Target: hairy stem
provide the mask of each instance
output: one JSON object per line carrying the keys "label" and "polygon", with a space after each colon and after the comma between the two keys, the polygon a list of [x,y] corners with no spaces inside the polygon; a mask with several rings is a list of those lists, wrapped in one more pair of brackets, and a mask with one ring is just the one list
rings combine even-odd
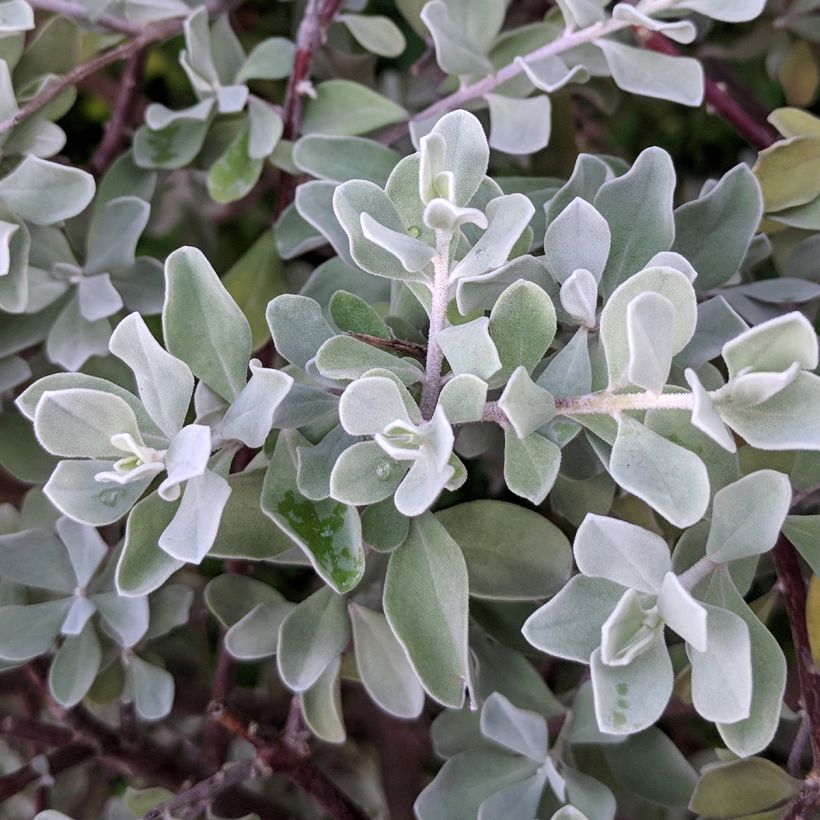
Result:
{"label": "hairy stem", "polygon": [[423,417],[428,420],[433,417],[441,386],[441,374],[443,359],[443,353],[436,338],[446,325],[446,312],[448,303],[450,258],[449,251],[452,237],[450,233],[439,230],[436,234],[436,255],[433,259],[434,271],[434,279],[431,291],[432,297],[426,360],[426,375],[421,398],[420,407]]}
{"label": "hairy stem", "polygon": [[686,589],[690,591],[703,580],[721,564],[714,562],[708,555],[700,559],[687,570],[678,577],[680,584]]}
{"label": "hairy stem", "polygon": [[[556,414],[568,416],[591,415],[607,415],[615,417],[626,411],[661,410],[673,410],[692,411],[694,404],[694,396],[689,392],[658,394],[646,392],[615,394],[608,390],[579,396],[555,399]],[[507,418],[497,401],[491,401],[486,404],[482,420],[504,426],[509,423]]]}
{"label": "hairy stem", "polygon": [[547,57],[560,55],[572,49],[628,27],[629,23],[619,20],[610,19],[573,32],[567,32],[555,40],[525,55],[495,72],[473,83],[463,86],[455,92],[437,101],[407,120],[392,127],[381,134],[381,141],[389,144],[401,138],[406,133],[409,123],[423,121],[463,107],[467,103],[490,93],[496,88],[523,73],[524,69],[521,63],[538,61]]}
{"label": "hairy stem", "polygon": [[555,400],[556,412],[567,416],[579,415],[602,414],[616,416],[625,411],[658,409],[665,410],[692,410],[694,405],[694,396],[689,392],[677,393],[657,394],[649,392],[616,394],[605,391],[586,395]]}

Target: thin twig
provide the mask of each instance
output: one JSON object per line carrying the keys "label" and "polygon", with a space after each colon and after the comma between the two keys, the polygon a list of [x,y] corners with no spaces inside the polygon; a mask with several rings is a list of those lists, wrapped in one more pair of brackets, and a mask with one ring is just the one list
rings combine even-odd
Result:
{"label": "thin twig", "polygon": [[815,665],[811,648],[806,617],[807,609],[807,589],[797,552],[788,539],[781,533],[773,552],[778,576],[783,593],[795,651],[803,712],[812,752],[813,765],[801,790],[795,798],[785,816],[785,820],[803,820],[815,816],[820,809],[820,672]]}
{"label": "thin twig", "polygon": [[792,498],[792,510],[797,505],[801,504],[811,498],[820,491],[820,484],[816,484],[804,489],[794,492]]}
{"label": "thin twig", "polygon": [[16,112],[0,122],[0,134],[6,133],[21,122],[27,119],[64,91],[89,76],[118,61],[127,59],[153,42],[171,37],[181,31],[182,25],[181,20],[175,19],[150,25],[135,39],[128,41],[109,51],[101,54],[89,61],[78,65],[59,80],[48,85],[25,105]]}
{"label": "thin twig", "polygon": [[133,104],[143,63],[143,51],[136,51],[127,60],[122,73],[115,103],[110,117],[106,125],[103,137],[91,160],[91,166],[97,174],[101,174],[110,166],[125,143],[128,129],[133,113]]}
{"label": "thin twig", "polygon": [[76,738],[76,733],[70,729],[61,725],[43,723],[35,720],[8,715],[0,720],[0,736],[10,738],[27,741],[39,745],[51,747],[64,746]]}
{"label": "thin twig", "polygon": [[231,710],[224,701],[212,703],[209,708],[210,717],[238,736],[242,737],[255,747],[258,756],[272,771],[283,774],[299,786],[323,809],[336,820],[366,820],[367,815],[340,790],[311,760],[309,744],[303,733],[301,712],[297,696],[292,702],[285,731],[279,739],[269,740],[254,724],[249,724]]}
{"label": "thin twig", "polygon": [[548,57],[562,54],[572,49],[628,27],[628,23],[621,20],[611,19],[603,23],[596,23],[588,27],[568,33],[510,63],[497,71],[473,83],[463,86],[449,95],[440,99],[412,117],[381,132],[379,136],[380,141],[386,144],[390,144],[405,136],[410,123],[431,119],[462,107],[467,103],[490,93],[499,86],[520,75],[524,70],[522,63],[534,62]]}
{"label": "thin twig", "polygon": [[[0,122],[0,136],[34,114],[64,91],[91,75],[118,61],[127,59],[155,42],[167,39],[181,32],[184,24],[184,18],[173,18],[166,20],[148,23],[133,40],[124,42],[112,50],[105,52],[86,62],[80,64],[58,80],[48,85],[39,93],[16,112]],[[234,4],[220,2],[209,6],[209,13],[216,14],[228,10]]]}
{"label": "thin twig", "polygon": [[[217,639],[217,656],[211,688],[212,703],[224,703],[233,688],[235,665],[233,657],[229,653],[225,644],[226,629],[222,626]],[[230,740],[230,733],[216,721],[210,719],[204,726],[202,737],[202,756],[216,768],[220,767],[225,759]],[[246,574],[247,568],[244,561],[230,560],[226,562],[226,571],[231,574],[242,575]]]}
{"label": "thin twig", "polygon": [[796,777],[800,775],[802,757],[809,739],[809,726],[804,712],[800,712],[800,722],[787,761],[787,770],[791,775]]}
{"label": "thin twig", "polygon": [[0,803],[10,798],[24,789],[29,785],[43,777],[43,768],[46,768],[48,776],[52,777],[62,772],[94,757],[98,750],[94,745],[85,741],[79,741],[64,745],[45,756],[47,767],[33,766],[33,761],[0,778]]}
{"label": "thin twig", "polygon": [[65,714],[65,722],[87,742],[93,743],[99,750],[99,758],[108,760],[117,770],[127,775],[144,777],[153,784],[174,790],[191,777],[198,779],[207,774],[200,760],[187,761],[147,738],[142,738],[138,744],[130,745],[124,742],[120,734],[95,717],[83,707],[76,707]]}
{"label": "thin twig", "polygon": [[820,804],[820,777],[813,771],[807,778],[803,787],[789,806],[787,813],[783,816],[783,820],[810,820],[816,818]]}
{"label": "thin twig", "polygon": [[[747,110],[744,106],[728,93],[724,84],[705,75],[705,101],[717,115],[731,126],[737,133],[758,150],[762,150],[773,144],[777,139],[776,133],[765,123],[760,121]],[[636,30],[636,40],[647,49],[671,56],[680,56],[681,52],[670,40],[660,33],[640,28]]]}
{"label": "thin twig", "polygon": [[220,771],[167,801],[151,809],[144,815],[143,820],[160,820],[182,810],[193,806],[204,808],[222,792],[249,780],[262,776],[268,776],[271,770],[261,757],[256,756],[237,763]]}
{"label": "thin twig", "polygon": [[[308,0],[306,8],[297,32],[296,47],[293,69],[288,81],[283,109],[283,130],[282,137],[287,140],[296,140],[301,130],[303,117],[304,97],[310,92],[310,75],[315,54],[326,38],[327,30],[334,18],[343,0]],[[289,175],[283,173],[280,177],[280,183],[274,215],[276,220],[293,200],[295,189],[295,180]]]}
{"label": "thin twig", "polygon": [[409,356],[424,362],[427,355],[427,349],[426,345],[404,340],[392,339],[386,339],[368,334],[360,333],[350,333],[349,335],[366,343],[372,346],[392,351],[404,356]]}
{"label": "thin twig", "polygon": [[806,618],[807,590],[796,549],[781,532],[774,550],[774,558],[778,576],[783,592],[795,650],[804,712],[809,728],[809,735],[815,767],[820,768],[820,672],[816,667],[813,659]]}

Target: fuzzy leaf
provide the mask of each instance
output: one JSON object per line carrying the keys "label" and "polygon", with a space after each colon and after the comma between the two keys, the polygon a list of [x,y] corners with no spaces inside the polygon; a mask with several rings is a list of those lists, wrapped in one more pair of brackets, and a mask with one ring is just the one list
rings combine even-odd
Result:
{"label": "fuzzy leaf", "polygon": [[549,144],[551,133],[552,106],[549,97],[541,94],[525,99],[520,99],[497,94],[486,94],[485,98],[489,105],[491,125],[489,143],[492,148],[508,154],[519,155],[531,154],[539,151]]}
{"label": "fuzzy leaf", "polygon": [[388,713],[404,719],[414,719],[421,713],[424,703],[424,692],[409,662],[402,646],[392,631],[384,615],[352,602],[349,609],[353,633],[356,665],[363,684],[371,698]]}
{"label": "fuzzy leaf", "polygon": [[296,543],[310,560],[319,575],[339,593],[344,593],[355,587],[364,573],[364,558],[359,517],[355,509],[333,500],[312,501],[304,497],[298,489],[296,471],[296,448],[306,442],[294,431],[280,433],[262,489],[262,509],[286,535]]}
{"label": "fuzzy leaf", "polygon": [[350,80],[334,79],[316,85],[315,96],[308,99],[305,109],[303,132],[307,134],[316,133],[352,136],[369,132],[407,118],[407,112],[399,105],[361,84]]}
{"label": "fuzzy leaf", "polygon": [[492,382],[508,378],[517,367],[523,366],[530,374],[552,343],[557,328],[555,309],[548,294],[536,284],[519,280],[504,291],[496,303],[490,315],[489,332],[495,343],[502,365],[502,371]]}
{"label": "fuzzy leaf", "polygon": [[699,714],[708,720],[725,723],[732,723],[749,718],[753,688],[751,647],[748,627],[740,617],[734,613],[717,607],[707,606],[707,644],[704,651],[699,651],[688,644],[687,650],[692,666],[692,700]]}
{"label": "fuzzy leaf", "polygon": [[163,329],[168,350],[188,365],[196,376],[227,400],[234,400],[246,382],[246,373],[251,351],[251,332],[247,320],[220,281],[216,273],[199,249],[187,247],[176,251],[169,256],[165,263],[166,292],[163,310]]}
{"label": "fuzzy leaf", "polygon": [[141,401],[153,419],[169,438],[176,434],[183,426],[193,392],[194,382],[193,375],[186,364],[165,351],[151,334],[141,316],[135,312],[123,319],[113,333],[109,345],[111,352],[127,364],[134,373]]}
{"label": "fuzzy leaf", "polygon": [[596,44],[603,51],[615,82],[624,91],[649,97],[671,101],[695,107],[700,106],[704,96],[704,75],[702,66],[697,60],[685,57],[671,56],[646,49],[628,46],[614,40],[602,39]]}
{"label": "fuzzy leaf", "polygon": [[504,480],[509,490],[537,505],[545,499],[555,482],[561,463],[561,451],[551,440],[537,433],[533,433],[521,440],[513,429],[505,429],[504,465]]}
{"label": "fuzzy leaf", "polygon": [[350,637],[350,628],[344,599],[327,587],[323,587],[295,607],[283,620],[280,627],[277,660],[278,669],[283,682],[294,691],[303,692],[313,686],[330,663],[344,648]]}
{"label": "fuzzy leaf", "polygon": [[609,257],[601,282],[602,291],[606,297],[630,275],[639,270],[658,252],[670,250],[674,237],[673,196],[675,185],[675,172],[670,157],[661,149],[653,147],[643,151],[627,173],[602,185],[593,202],[594,207],[608,222],[611,233],[611,245]]}
{"label": "fuzzy leaf", "polygon": [[684,527],[695,523],[703,516],[709,503],[710,489],[708,474],[704,463],[693,453],[663,438],[627,416],[621,416],[618,426],[618,434],[612,452],[609,468],[610,474],[621,487],[645,501],[674,525]]}
{"label": "fuzzy leaf", "polygon": [[624,586],[649,594],[658,594],[666,574],[671,568],[669,549],[664,539],[658,535],[629,522],[589,513],[576,534],[574,549],[576,561],[581,572],[588,576],[604,578]]}
{"label": "fuzzy leaf", "polygon": [[[525,637],[533,646],[553,656],[588,664],[592,654],[601,644],[601,629],[625,592],[625,587],[605,579],[576,575],[549,601],[531,615],[524,624],[522,631]],[[584,613],[583,619],[578,617],[580,612]]]}
{"label": "fuzzy leaf", "polygon": [[494,500],[480,500],[456,505],[439,512],[435,515],[462,549],[469,574],[471,596],[488,599],[507,600],[538,599],[557,593],[567,580],[571,570],[571,550],[564,534],[545,517],[524,507]]}
{"label": "fuzzy leaf", "polygon": [[631,734],[647,728],[657,721],[666,707],[673,688],[673,669],[662,631],[659,632],[650,646],[627,665],[609,666],[602,662],[599,649],[594,651],[591,658],[591,669],[596,717],[601,731],[616,735]]}
{"label": "fuzzy leaf", "polygon": [[760,186],[747,165],[741,164],[730,171],[706,194],[677,208],[675,212],[675,239],[672,249],[686,258],[699,274],[695,286],[702,291],[724,284],[736,273],[741,264],[762,217],[763,205]]}
{"label": "fuzzy leaf", "polygon": [[772,470],[758,470],[723,488],[716,493],[713,502],[711,525],[705,552],[714,562],[730,561],[764,553],[773,547],[791,505],[792,490],[787,476]]}
{"label": "fuzzy leaf", "polygon": [[428,512],[411,522],[410,534],[404,544],[391,554],[384,589],[384,611],[391,628],[404,648],[425,690],[436,700],[453,708],[460,708],[463,702],[465,685],[469,675],[468,660],[468,577],[466,564],[458,546],[443,526]]}

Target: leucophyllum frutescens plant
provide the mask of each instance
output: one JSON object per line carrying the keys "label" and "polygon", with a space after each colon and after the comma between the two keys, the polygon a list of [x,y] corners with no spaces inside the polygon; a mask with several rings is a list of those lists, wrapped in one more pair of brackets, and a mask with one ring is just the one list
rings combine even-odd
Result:
{"label": "leucophyllum frutescens plant", "polygon": [[[437,751],[449,761],[415,806],[419,817],[614,817],[615,801],[608,787],[582,770],[584,745],[643,744],[675,771],[675,789],[691,791],[693,771],[655,724],[668,706],[676,673],[690,676],[692,704],[736,755],[751,756],[768,746],[778,726],[786,663],[775,640],[744,600],[760,556],[773,546],[791,502],[788,475],[743,466],[738,441],[762,451],[820,449],[817,335],[803,313],[786,311],[751,326],[729,305],[727,284],[746,263],[762,211],[760,188],[746,166],[736,167],[694,201],[673,209],[674,169],[661,149],[643,151],[632,167],[584,154],[544,206],[543,237],[534,235],[535,209],[527,195],[507,193],[487,175],[490,147],[476,117],[460,110],[441,118],[380,185],[355,179],[334,186],[330,240],[350,257],[322,265],[299,293],[272,299],[266,313],[281,370],[252,359],[250,326],[200,251],[184,247],[166,260],[163,347],[136,312],[122,320],[111,335],[109,350],[132,370],[137,393],[85,373],[48,375],[33,384],[16,400],[44,448],[60,458],[44,492],[63,516],[57,530],[129,519],[113,579],[123,601],[143,601],[183,565],[209,556],[311,566],[325,583],[296,605],[261,580],[226,574],[209,581],[205,601],[224,626],[226,650],[244,661],[275,657],[280,680],[297,695],[308,726],[319,737],[338,744],[347,737],[338,694],[351,650],[358,679],[378,706],[403,719],[420,715],[425,693],[448,709],[436,720]],[[498,465],[508,491],[535,505],[545,502],[578,528],[572,550],[564,533],[532,510],[488,498],[435,510],[441,493],[457,492],[479,464]],[[590,665],[591,681],[566,705],[555,698],[520,652],[494,639],[522,625],[524,638],[538,651]],[[104,606],[83,592],[45,604],[56,611],[52,632],[11,660],[38,655],[63,631],[61,651],[79,641],[61,620],[69,606],[110,619]],[[616,485],[643,508],[643,527],[610,514]],[[388,307],[380,312],[356,293],[326,285],[336,274],[358,290],[369,275]],[[571,715],[549,751],[546,718],[566,714]],[[65,588],[21,574],[19,583],[63,592]],[[572,487],[590,492],[591,504],[572,505]],[[16,605],[0,608],[0,618],[20,618]],[[127,651],[127,668],[141,668]]]}

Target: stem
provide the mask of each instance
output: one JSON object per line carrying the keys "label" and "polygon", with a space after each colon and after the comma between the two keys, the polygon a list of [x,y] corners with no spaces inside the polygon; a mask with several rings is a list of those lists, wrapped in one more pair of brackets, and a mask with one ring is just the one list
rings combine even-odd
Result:
{"label": "stem", "polygon": [[486,403],[482,421],[493,422],[503,427],[508,425],[509,421],[506,415],[499,405],[497,401],[492,401]]}
{"label": "stem", "polygon": [[[675,410],[692,411],[694,404],[693,394],[684,392],[678,393],[656,394],[648,392],[616,394],[606,391],[554,400],[557,414],[568,416],[591,415],[609,415],[615,417],[626,411],[659,410]],[[496,401],[491,401],[486,404],[482,420],[506,426],[509,422],[505,414]]]}
{"label": "stem", "polygon": [[20,718],[9,715],[0,720],[0,736],[7,738],[13,738],[28,741],[37,745],[52,746],[63,746],[75,739],[76,733],[63,726],[43,723],[32,719]]}
{"label": "stem", "polygon": [[462,87],[457,91],[437,101],[409,119],[381,133],[381,141],[389,144],[399,139],[405,134],[410,122],[417,122],[432,118],[462,107],[468,102],[481,97],[524,72],[521,62],[533,62],[551,56],[559,55],[579,46],[628,27],[630,23],[620,20],[610,19],[573,32],[567,32],[555,40],[531,52],[476,82]]}
{"label": "stem", "polygon": [[210,716],[234,734],[243,738],[255,747],[258,757],[270,770],[284,775],[304,790],[311,798],[335,820],[367,820],[367,815],[320,770],[312,763],[307,733],[302,723],[301,709],[298,696],[293,696],[285,730],[281,737],[272,741],[265,741],[254,727],[233,713],[224,701],[215,701],[209,707]]}
{"label": "stem", "polygon": [[[94,745],[85,741],[80,741],[65,745],[48,754],[46,758],[48,765],[48,775],[52,777],[66,770],[82,763],[92,758],[97,754],[98,750]],[[0,777],[0,803],[10,798],[24,789],[29,785],[43,777],[40,767],[35,768],[30,762],[5,776]]]}
{"label": "stem", "polygon": [[794,799],[787,812],[783,817],[783,820],[808,820],[809,818],[816,817],[817,810],[820,805],[820,777],[813,771],[806,779],[803,787]]}
{"label": "stem", "polygon": [[219,772],[150,810],[143,816],[143,820],[159,820],[183,809],[194,807],[201,809],[208,806],[218,794],[245,781],[270,774],[270,769],[264,761],[256,756],[237,763]]}
{"label": "stem", "polygon": [[709,575],[713,571],[720,565],[715,562],[708,556],[704,556],[678,577],[680,584],[686,589],[690,591]]}
{"label": "stem", "polygon": [[[214,700],[221,700],[227,697],[233,686],[234,663],[233,659],[225,647],[225,640],[226,629],[221,628],[217,639],[218,645],[216,664],[211,690],[211,695]],[[203,728],[201,748],[201,756],[215,769],[219,769],[225,759],[230,741],[230,736],[224,728],[214,721],[208,721]]]}
{"label": "stem", "polygon": [[349,335],[375,347],[390,350],[401,356],[409,356],[424,362],[427,355],[427,349],[425,345],[409,341],[397,339],[386,339],[362,333],[351,332]]}
{"label": "stem", "polygon": [[450,245],[452,237],[448,232],[439,230],[436,233],[436,254],[433,259],[434,271],[434,281],[431,289],[432,297],[426,361],[426,375],[421,398],[420,407],[423,417],[428,420],[433,417],[441,386],[441,376],[443,353],[437,341],[438,334],[446,327],[446,314],[449,291]]}
{"label": "stem", "polygon": [[[293,69],[288,81],[283,109],[283,128],[282,139],[294,141],[300,134],[303,118],[304,96],[309,93],[311,70],[315,54],[326,38],[326,33],[341,5],[341,0],[308,0],[306,8],[297,32],[295,53]],[[276,220],[293,200],[296,186],[294,178],[288,175],[282,175],[274,215]]]}
{"label": "stem", "polygon": [[783,592],[795,650],[798,670],[802,703],[808,727],[814,766],[813,771],[820,777],[820,716],[820,673],[814,664],[806,619],[807,591],[799,560],[794,547],[781,532],[774,550],[774,558],[777,572]]}
{"label": "stem", "polygon": [[787,760],[787,770],[793,777],[798,777],[800,773],[802,757],[809,739],[809,727],[805,712],[801,712],[800,717],[800,723]]}
{"label": "stem", "polygon": [[120,84],[111,116],[105,128],[104,135],[91,161],[91,166],[98,174],[102,174],[111,164],[125,143],[129,122],[133,112],[133,105],[143,62],[143,55],[142,51],[137,51],[128,58],[120,80]]}
{"label": "stem", "polygon": [[560,414],[569,416],[578,415],[603,414],[616,416],[625,411],[658,409],[667,410],[692,410],[694,406],[694,396],[688,392],[679,393],[655,394],[650,392],[615,394],[604,391],[585,395],[555,400],[556,411]]}

